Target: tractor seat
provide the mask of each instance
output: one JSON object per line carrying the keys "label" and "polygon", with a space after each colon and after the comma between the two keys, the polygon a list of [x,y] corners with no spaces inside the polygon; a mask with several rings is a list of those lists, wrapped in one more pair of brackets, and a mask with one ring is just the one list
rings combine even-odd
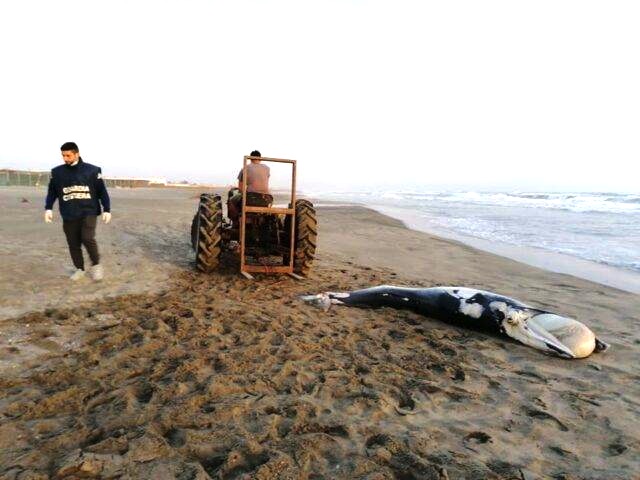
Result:
{"label": "tractor seat", "polygon": [[271,207],[273,203],[273,196],[269,194],[266,194],[254,192],[247,192],[246,204],[249,206],[264,207]]}

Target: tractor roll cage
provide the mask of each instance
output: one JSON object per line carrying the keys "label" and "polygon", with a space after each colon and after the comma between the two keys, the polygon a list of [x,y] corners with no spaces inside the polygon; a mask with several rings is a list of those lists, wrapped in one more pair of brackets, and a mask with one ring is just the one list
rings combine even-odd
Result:
{"label": "tractor roll cage", "polygon": [[[296,169],[296,160],[261,157],[244,156],[242,183],[242,210],[240,228],[240,270],[241,274],[248,278],[253,278],[249,272],[276,273],[285,273],[297,277],[294,273],[294,248],[295,240],[294,236],[295,222]],[[289,252],[289,265],[276,266],[264,265],[255,265],[247,264],[245,260],[246,236],[246,215],[249,213],[266,214],[283,214],[291,217],[289,237],[290,239]],[[249,206],[246,204],[247,198],[247,174],[246,170],[248,164],[253,158],[264,162],[287,163],[292,165],[292,172],[290,206],[293,208],[281,208]]]}

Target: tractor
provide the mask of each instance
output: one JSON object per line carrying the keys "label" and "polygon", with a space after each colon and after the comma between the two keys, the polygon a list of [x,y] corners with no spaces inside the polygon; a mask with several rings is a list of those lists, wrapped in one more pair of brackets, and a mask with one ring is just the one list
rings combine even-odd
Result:
{"label": "tractor", "polygon": [[[317,235],[316,213],[312,203],[304,199],[296,199],[296,160],[259,157],[262,162],[271,162],[291,164],[291,191],[290,200],[287,207],[273,207],[273,197],[246,191],[247,183],[242,181],[242,207],[238,222],[225,218],[223,214],[222,195],[217,193],[204,193],[200,195],[199,203],[191,227],[191,243],[195,253],[195,264],[197,269],[205,273],[210,273],[216,270],[219,265],[222,251],[230,251],[240,255],[240,273],[249,279],[253,279],[252,273],[286,273],[297,278],[306,277],[310,272],[315,255]],[[247,165],[254,157],[245,155],[243,166],[243,179],[247,178]],[[228,193],[227,204],[231,201],[232,196],[238,189],[233,189]]]}

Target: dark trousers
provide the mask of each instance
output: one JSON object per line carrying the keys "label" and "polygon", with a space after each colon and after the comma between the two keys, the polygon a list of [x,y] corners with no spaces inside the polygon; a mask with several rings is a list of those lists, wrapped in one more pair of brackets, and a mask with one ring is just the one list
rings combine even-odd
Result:
{"label": "dark trousers", "polygon": [[99,264],[99,256],[98,247],[95,239],[96,223],[97,217],[95,215],[77,219],[63,221],[63,226],[73,263],[76,268],[84,270],[84,260],[81,245],[85,246],[93,265]]}

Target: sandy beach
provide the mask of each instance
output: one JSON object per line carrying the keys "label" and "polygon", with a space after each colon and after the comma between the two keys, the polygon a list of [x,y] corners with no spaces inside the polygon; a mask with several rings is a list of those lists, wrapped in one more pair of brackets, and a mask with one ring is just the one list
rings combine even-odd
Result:
{"label": "sandy beach", "polygon": [[[107,276],[102,283],[67,281],[71,266],[57,209],[53,225],[42,222],[44,189],[11,186],[0,190],[0,479],[148,478],[153,479],[541,479],[640,479],[640,296],[571,276],[539,269],[449,240],[407,229],[401,222],[361,206],[318,207],[319,243],[315,268],[307,279],[260,275],[253,282],[240,277],[234,257],[226,256],[218,273],[208,276],[195,272],[188,234],[199,191],[191,189],[112,189],[113,222],[99,227],[97,236]],[[461,285],[497,292],[581,320],[612,348],[583,360],[566,361],[497,336],[465,330],[406,311],[335,308],[326,313],[300,302],[299,295],[360,288],[382,284],[413,286]]]}

